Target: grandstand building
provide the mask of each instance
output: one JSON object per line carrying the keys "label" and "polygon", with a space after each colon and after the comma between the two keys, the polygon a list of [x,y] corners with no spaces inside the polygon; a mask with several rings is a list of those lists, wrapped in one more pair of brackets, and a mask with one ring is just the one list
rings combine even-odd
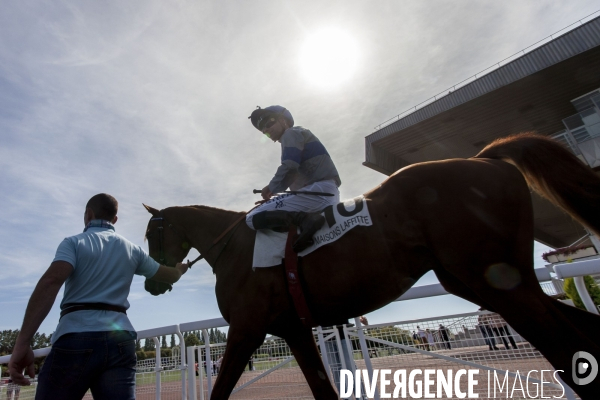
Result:
{"label": "grandstand building", "polygon": [[[600,171],[600,17],[597,17],[561,35],[552,37],[549,41],[502,64],[492,71],[479,75],[448,90],[381,125],[371,134],[366,137],[366,159],[364,165],[387,175],[413,163],[453,158],[467,158],[475,155],[494,139],[525,131],[533,131],[557,138],[595,171]],[[583,227],[538,195],[532,193],[535,218],[535,240],[554,248],[568,246],[587,234]]]}

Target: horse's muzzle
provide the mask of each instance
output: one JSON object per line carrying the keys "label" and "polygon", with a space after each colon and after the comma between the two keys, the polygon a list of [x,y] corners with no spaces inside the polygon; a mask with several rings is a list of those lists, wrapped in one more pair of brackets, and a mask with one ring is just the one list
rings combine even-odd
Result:
{"label": "horse's muzzle", "polygon": [[146,279],[145,282],[144,287],[146,291],[155,296],[157,296],[165,293],[172,290],[172,285],[167,283],[157,281],[149,279]]}

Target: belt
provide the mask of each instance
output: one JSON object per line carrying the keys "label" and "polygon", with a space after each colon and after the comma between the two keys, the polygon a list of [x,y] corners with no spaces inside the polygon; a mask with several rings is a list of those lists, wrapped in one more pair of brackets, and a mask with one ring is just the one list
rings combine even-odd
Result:
{"label": "belt", "polygon": [[113,311],[126,314],[126,309],[125,307],[108,304],[102,303],[70,303],[65,305],[65,308],[61,311],[60,315],[61,319],[64,315],[66,315],[72,312],[84,310],[100,310]]}

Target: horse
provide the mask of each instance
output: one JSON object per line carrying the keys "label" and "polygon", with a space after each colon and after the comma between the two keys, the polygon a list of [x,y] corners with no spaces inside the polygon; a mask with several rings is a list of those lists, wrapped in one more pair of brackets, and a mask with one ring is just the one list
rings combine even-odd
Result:
{"label": "horse", "polygon": [[[600,378],[585,386],[574,384],[572,358],[580,350],[600,357],[600,348],[596,341],[600,317],[554,300],[542,291],[533,270],[533,213],[530,188],[540,193],[596,234],[600,233],[600,178],[574,155],[552,139],[531,132],[495,140],[472,158],[436,161],[414,164],[397,171],[376,188],[364,194],[373,224],[355,227],[338,240],[301,258],[299,273],[307,304],[317,325],[331,326],[378,309],[395,300],[430,270],[434,271],[441,284],[448,292],[499,314],[546,357],[564,381],[584,399],[596,398],[600,390]],[[337,399],[337,393],[328,379],[310,328],[301,323],[288,291],[283,266],[252,269],[255,232],[242,222],[245,214],[206,206],[177,206],[159,210],[143,204],[152,215],[146,230],[150,256],[169,267],[185,259],[190,247],[196,248],[212,268],[216,278],[216,296],[221,313],[230,326],[223,363],[212,393],[212,399],[228,399],[252,354],[268,333],[283,338],[289,346],[316,399]],[[156,296],[169,288],[160,282],[147,281],[146,289]]]}

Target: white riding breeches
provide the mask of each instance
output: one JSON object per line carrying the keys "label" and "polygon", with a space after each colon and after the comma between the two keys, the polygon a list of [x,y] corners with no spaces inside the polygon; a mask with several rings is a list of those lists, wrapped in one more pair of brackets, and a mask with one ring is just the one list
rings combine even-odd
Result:
{"label": "white riding breeches", "polygon": [[258,207],[249,212],[246,216],[246,223],[251,229],[255,229],[252,222],[253,216],[259,212],[276,210],[291,211],[315,212],[323,210],[325,207],[339,203],[339,191],[334,180],[327,180],[313,183],[298,190],[299,191],[306,191],[330,193],[335,196],[326,196],[284,193],[276,197],[270,199]]}

